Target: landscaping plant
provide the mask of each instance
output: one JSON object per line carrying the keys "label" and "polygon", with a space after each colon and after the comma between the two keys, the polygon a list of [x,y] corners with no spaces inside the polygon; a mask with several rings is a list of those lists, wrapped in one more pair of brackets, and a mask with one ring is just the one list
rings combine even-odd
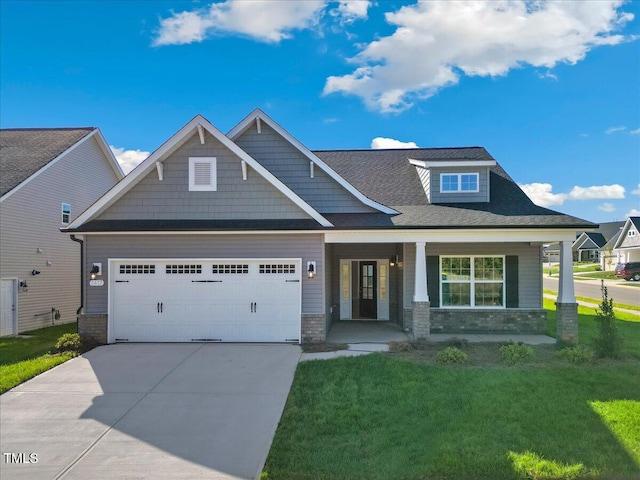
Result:
{"label": "landscaping plant", "polygon": [[565,360],[571,363],[576,365],[585,363],[593,361],[594,355],[593,350],[588,347],[584,345],[579,345],[571,347],[566,347],[556,352],[555,355],[557,358]]}
{"label": "landscaping plant", "polygon": [[613,307],[613,299],[609,299],[607,289],[603,283],[601,288],[602,294],[602,301],[599,307],[596,311],[595,319],[598,326],[597,335],[594,340],[594,347],[598,357],[615,358],[619,358],[622,347],[622,337],[618,331],[616,316]]}
{"label": "landscaping plant", "polygon": [[443,364],[463,364],[467,362],[468,358],[466,353],[455,347],[448,347],[436,353],[435,359],[438,363]]}
{"label": "landscaping plant", "polygon": [[61,336],[56,343],[55,347],[58,352],[76,352],[80,351],[82,344],[81,336],[77,333],[66,333]]}
{"label": "landscaping plant", "polygon": [[529,362],[533,360],[535,355],[532,347],[521,343],[515,343],[504,345],[499,349],[503,361],[507,364],[511,366],[521,363]]}

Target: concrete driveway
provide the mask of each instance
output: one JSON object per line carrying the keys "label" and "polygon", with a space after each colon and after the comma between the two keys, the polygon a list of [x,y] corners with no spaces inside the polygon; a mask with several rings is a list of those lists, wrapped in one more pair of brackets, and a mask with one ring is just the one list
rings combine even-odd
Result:
{"label": "concrete driveway", "polygon": [[215,344],[120,344],[100,347],[51,370],[0,396],[0,479],[120,479],[255,478],[261,471],[288,395],[300,354],[300,347],[292,345]]}

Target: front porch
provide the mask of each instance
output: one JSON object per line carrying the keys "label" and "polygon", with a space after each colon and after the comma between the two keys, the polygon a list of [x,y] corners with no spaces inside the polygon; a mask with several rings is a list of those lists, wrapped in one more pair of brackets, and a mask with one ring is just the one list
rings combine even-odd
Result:
{"label": "front porch", "polygon": [[[546,313],[542,307],[542,243],[517,241],[429,243],[420,241],[409,243],[363,242],[327,244],[325,255],[327,271],[326,281],[327,303],[326,341],[332,343],[351,343],[417,340],[436,341],[447,338],[478,334],[483,338],[495,338],[499,341],[516,339],[522,335],[538,337],[546,332]],[[571,242],[560,241],[560,285],[558,299],[558,338],[567,343],[577,343],[577,307],[573,290]]]}

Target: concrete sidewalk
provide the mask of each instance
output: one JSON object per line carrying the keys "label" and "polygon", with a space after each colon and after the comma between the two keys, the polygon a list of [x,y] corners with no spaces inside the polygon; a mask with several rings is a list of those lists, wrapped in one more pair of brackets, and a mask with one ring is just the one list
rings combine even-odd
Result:
{"label": "concrete sidewalk", "polygon": [[72,479],[173,479],[196,478],[219,479],[256,478],[261,472],[288,395],[300,354],[300,347],[296,345],[190,344],[119,344],[100,347],[44,373],[0,396],[0,448],[2,452],[36,454],[37,463],[0,461],[0,478],[33,480]]}

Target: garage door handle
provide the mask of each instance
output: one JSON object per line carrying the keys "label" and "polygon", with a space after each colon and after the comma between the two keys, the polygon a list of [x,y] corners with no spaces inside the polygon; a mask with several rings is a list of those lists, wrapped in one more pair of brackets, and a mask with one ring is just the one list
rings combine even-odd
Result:
{"label": "garage door handle", "polygon": [[163,304],[164,303],[160,302],[160,313],[163,313]]}
{"label": "garage door handle", "polygon": [[157,305],[157,312],[160,313],[160,302],[158,302]]}

